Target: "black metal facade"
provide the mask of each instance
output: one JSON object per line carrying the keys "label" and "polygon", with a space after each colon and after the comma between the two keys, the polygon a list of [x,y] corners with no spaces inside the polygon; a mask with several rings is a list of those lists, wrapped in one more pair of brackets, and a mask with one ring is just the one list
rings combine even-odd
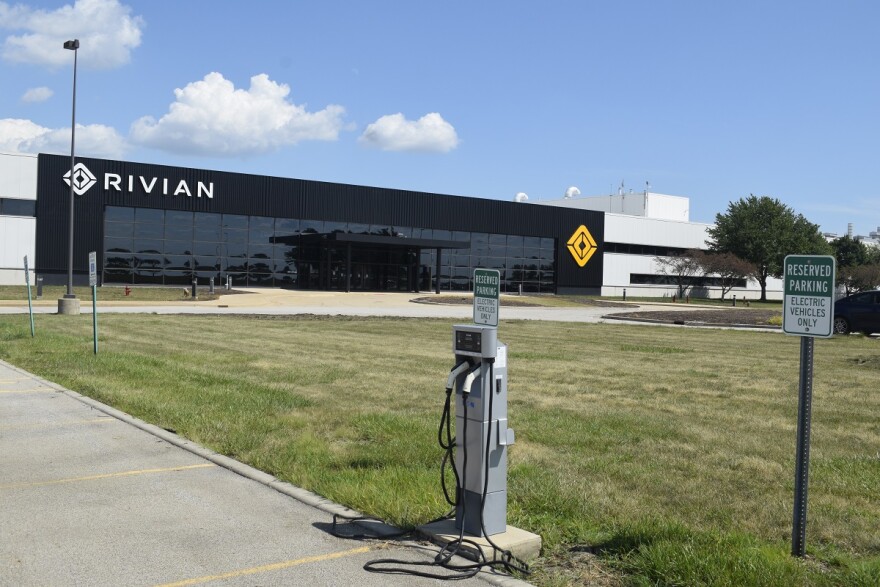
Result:
{"label": "black metal facade", "polygon": [[[600,293],[603,272],[604,214],[600,212],[531,204],[391,189],[272,177],[89,158],[79,158],[95,178],[95,183],[75,200],[74,279],[77,284],[87,283],[89,251],[103,251],[103,222],[105,206],[116,206],[349,222],[410,226],[456,231],[466,231],[553,238],[556,242],[556,292]],[[50,281],[63,282],[67,269],[69,185],[62,178],[69,171],[70,159],[64,156],[40,154],[38,162],[36,270]],[[584,266],[580,267],[567,247],[568,240],[582,224],[586,227],[599,248]],[[211,197],[196,194],[200,182],[205,186],[213,186]],[[107,185],[107,174],[113,174],[111,185]]]}

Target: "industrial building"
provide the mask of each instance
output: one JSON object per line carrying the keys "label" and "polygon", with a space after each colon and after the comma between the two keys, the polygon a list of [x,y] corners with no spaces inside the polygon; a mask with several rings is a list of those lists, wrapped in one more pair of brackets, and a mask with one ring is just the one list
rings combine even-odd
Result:
{"label": "industrial building", "polygon": [[[688,198],[645,192],[595,198],[575,197],[536,203],[506,201],[79,157],[71,180],[69,157],[53,155],[0,154],[0,284],[24,284],[23,259],[28,256],[32,284],[38,274],[46,284],[66,284],[68,263],[70,180],[75,194],[73,269],[75,285],[88,283],[88,252],[97,251],[99,282],[108,285],[184,285],[231,279],[234,286],[357,291],[471,291],[474,268],[499,269],[503,292],[609,295],[672,295],[676,288],[659,272],[654,259],[705,246],[707,225],[688,222]],[[701,280],[699,295],[718,297],[710,276]],[[757,295],[758,285],[749,281],[732,293]],[[778,282],[768,287],[768,295],[780,294]]]}

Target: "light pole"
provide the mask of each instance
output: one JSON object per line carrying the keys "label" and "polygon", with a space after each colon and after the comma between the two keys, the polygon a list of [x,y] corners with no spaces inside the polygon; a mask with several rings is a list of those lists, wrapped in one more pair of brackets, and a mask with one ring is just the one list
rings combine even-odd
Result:
{"label": "light pole", "polygon": [[76,102],[77,55],[80,44],[78,39],[64,41],[63,48],[74,51],[73,85],[72,104],[71,149],[69,211],[69,235],[68,276],[66,293],[59,303],[58,309],[60,314],[79,314],[79,304],[73,291],[73,260],[74,238],[74,190],[76,181],[74,168],[75,164],[75,124]]}

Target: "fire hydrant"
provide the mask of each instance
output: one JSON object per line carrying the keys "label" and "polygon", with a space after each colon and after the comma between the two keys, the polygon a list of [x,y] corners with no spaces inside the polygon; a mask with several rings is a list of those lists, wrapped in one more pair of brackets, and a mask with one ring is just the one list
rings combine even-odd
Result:
{"label": "fire hydrant", "polygon": [[125,286],[124,289],[124,294],[126,297],[130,296],[131,292],[131,287],[129,286]]}

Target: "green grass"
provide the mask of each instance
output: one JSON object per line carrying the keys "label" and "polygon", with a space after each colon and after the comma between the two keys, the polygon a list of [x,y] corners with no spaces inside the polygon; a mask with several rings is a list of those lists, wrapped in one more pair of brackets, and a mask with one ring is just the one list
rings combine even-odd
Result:
{"label": "green grass", "polygon": [[[184,299],[183,289],[192,290],[188,287],[170,287],[132,286],[130,296],[125,296],[124,286],[103,286],[97,288],[98,301],[129,301],[134,302],[157,301],[179,301]],[[21,301],[27,301],[27,288],[23,286],[0,286],[0,300]],[[66,286],[44,286],[41,300],[56,300],[66,294]],[[73,293],[81,300],[91,300],[92,294],[92,288],[87,287],[73,287]],[[199,300],[211,300],[216,299],[220,296],[208,294],[208,287],[200,284],[198,290]],[[37,291],[36,286],[31,284],[31,298],[36,301]]]}
{"label": "green grass", "polygon": [[[544,552],[530,580],[544,587],[584,583],[642,585],[876,585],[880,572],[880,397],[877,390],[880,350],[877,339],[856,336],[817,340],[806,560],[789,557],[793,494],[799,339],[773,333],[615,325],[502,322],[498,336],[509,345],[510,422],[518,440],[510,450],[509,523],[543,535]],[[91,354],[91,317],[36,315],[37,338],[31,339],[26,316],[0,316],[0,358],[232,456],[327,497],[405,527],[418,525],[447,511],[437,479],[441,452],[435,441],[446,375],[450,367],[450,322],[444,320],[310,317],[266,318],[105,314],[100,319],[100,354]]]}

